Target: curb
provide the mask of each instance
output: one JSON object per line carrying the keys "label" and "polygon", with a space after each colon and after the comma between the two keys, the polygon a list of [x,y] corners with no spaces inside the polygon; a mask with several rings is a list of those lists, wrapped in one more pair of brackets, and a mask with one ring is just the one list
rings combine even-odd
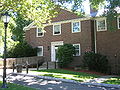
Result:
{"label": "curb", "polygon": [[101,83],[92,83],[84,82],[80,82],[73,80],[64,79],[60,78],[56,78],[47,76],[43,76],[33,75],[27,74],[15,73],[11,73],[8,75],[12,75],[10,74],[15,75],[20,75],[27,76],[34,77],[42,79],[52,80],[61,81],[69,83],[72,83],[84,85],[90,85],[104,87],[112,88],[116,88],[120,89],[120,85],[107,84]]}

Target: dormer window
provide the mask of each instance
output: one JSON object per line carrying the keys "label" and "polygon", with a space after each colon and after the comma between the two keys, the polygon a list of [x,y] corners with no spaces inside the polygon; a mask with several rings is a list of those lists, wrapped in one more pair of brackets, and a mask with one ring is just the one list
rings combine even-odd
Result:
{"label": "dormer window", "polygon": [[53,35],[60,35],[61,33],[61,25],[59,24],[57,25],[53,25]]}
{"label": "dormer window", "polygon": [[80,23],[81,22],[72,22],[72,33],[81,32]]}
{"label": "dormer window", "polygon": [[106,19],[105,18],[101,18],[97,20],[97,31],[106,31],[107,30]]}
{"label": "dormer window", "polygon": [[44,33],[41,28],[37,28],[36,31],[37,29],[36,33],[37,31],[37,37],[43,37],[44,35]]}

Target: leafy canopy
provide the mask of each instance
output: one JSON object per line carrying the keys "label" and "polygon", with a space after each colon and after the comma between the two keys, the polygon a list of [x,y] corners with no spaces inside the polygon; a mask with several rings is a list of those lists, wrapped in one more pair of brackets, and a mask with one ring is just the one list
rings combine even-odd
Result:
{"label": "leafy canopy", "polygon": [[11,33],[12,31],[12,38],[14,41],[18,41],[23,42],[25,33],[23,30],[23,28],[31,23],[31,20],[27,20],[23,18],[23,15],[22,15],[18,13],[17,12],[16,17],[12,18],[14,19],[14,24],[13,22],[9,24],[11,25],[9,27],[10,29]]}
{"label": "leafy canopy", "polygon": [[23,17],[27,18],[33,21],[35,21],[33,22],[39,26],[42,24],[40,23],[46,23],[47,20],[50,20],[50,18],[54,17],[54,16],[56,12],[55,13],[55,8],[57,7],[52,0],[0,0],[0,14],[6,12],[7,10],[10,14],[11,12],[11,15],[15,15],[16,13],[17,12],[18,12],[23,15]]}
{"label": "leafy canopy", "polygon": [[[8,11],[13,15],[17,14],[14,12],[18,12],[23,15],[23,17],[27,18],[33,21],[35,21],[33,22],[39,26],[41,26],[41,23],[45,23],[57,14],[56,10],[57,10],[56,8],[65,3],[72,3],[72,8],[74,11],[81,8],[82,6],[82,2],[86,0],[0,0],[0,14],[6,12],[4,11]],[[98,8],[100,5],[104,5],[104,7],[108,9],[107,13],[108,12],[112,10],[113,12],[116,7],[120,7],[120,0],[88,0],[90,1],[90,5],[94,8]],[[110,3],[108,4],[106,6],[106,3]]]}

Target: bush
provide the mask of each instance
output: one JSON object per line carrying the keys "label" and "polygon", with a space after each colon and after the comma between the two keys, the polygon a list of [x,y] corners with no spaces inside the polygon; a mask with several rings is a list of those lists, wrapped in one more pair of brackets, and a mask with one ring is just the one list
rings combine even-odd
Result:
{"label": "bush", "polygon": [[59,67],[64,68],[62,67],[67,67],[69,63],[71,63],[73,60],[73,54],[75,54],[75,49],[73,45],[71,44],[65,44],[61,46],[58,48],[57,56],[58,60],[59,64],[58,62]]}
{"label": "bush", "polygon": [[90,69],[88,70],[93,70],[99,72],[103,72],[103,73],[107,72],[108,68],[108,61],[106,56],[96,53],[92,52],[86,52],[83,57],[83,61],[84,65],[88,67]]}
{"label": "bush", "polygon": [[37,48],[31,48],[33,47],[28,44],[26,43],[28,42],[19,42],[19,43],[8,50],[7,55],[8,58],[16,58],[23,57],[36,56],[37,54]]}

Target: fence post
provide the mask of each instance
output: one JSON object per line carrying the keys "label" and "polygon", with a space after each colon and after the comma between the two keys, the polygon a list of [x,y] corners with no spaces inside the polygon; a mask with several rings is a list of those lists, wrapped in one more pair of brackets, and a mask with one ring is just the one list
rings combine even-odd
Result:
{"label": "fence post", "polygon": [[55,64],[55,70],[56,68],[56,61],[54,62]]}
{"label": "fence post", "polygon": [[13,71],[14,73],[15,66],[14,61],[13,64]]}
{"label": "fence post", "polygon": [[28,75],[28,70],[29,68],[28,67],[29,65],[27,60],[26,62],[26,72]]}
{"label": "fence post", "polygon": [[48,60],[47,62],[47,70],[48,68]]}
{"label": "fence post", "polygon": [[39,70],[39,64],[38,66],[39,62],[37,59],[37,70]]}

